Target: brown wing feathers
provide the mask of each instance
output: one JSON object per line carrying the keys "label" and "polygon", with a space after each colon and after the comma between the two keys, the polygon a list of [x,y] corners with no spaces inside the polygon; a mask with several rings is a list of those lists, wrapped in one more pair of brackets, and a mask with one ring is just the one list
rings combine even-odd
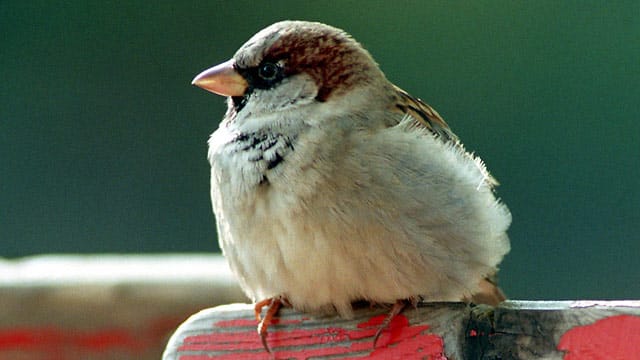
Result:
{"label": "brown wing feathers", "polygon": [[409,115],[426,128],[446,142],[450,141],[457,142],[458,140],[457,136],[452,132],[447,124],[435,110],[421,100],[412,96],[403,90],[397,87],[395,87],[398,97],[398,101],[395,106],[400,111],[405,114]]}

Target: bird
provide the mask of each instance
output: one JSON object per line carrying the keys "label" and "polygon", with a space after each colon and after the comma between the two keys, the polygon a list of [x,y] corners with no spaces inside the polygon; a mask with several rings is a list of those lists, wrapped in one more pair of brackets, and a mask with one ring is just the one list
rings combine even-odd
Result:
{"label": "bird", "polygon": [[512,217],[506,205],[495,194],[497,183],[480,158],[469,152],[434,108],[390,82],[367,50],[344,30],[318,22],[285,20],[262,29],[241,46],[230,60],[200,72],[191,84],[227,98],[227,111],[208,141],[208,157],[211,167],[211,198],[220,247],[245,294],[254,302],[258,328],[265,349],[270,352],[266,339],[269,325],[282,305],[311,314],[336,314],[344,318],[352,318],[354,304],[361,301],[392,306],[384,325],[408,305],[421,301],[463,301],[495,305],[506,299],[495,280],[499,264],[511,248],[507,233]]}

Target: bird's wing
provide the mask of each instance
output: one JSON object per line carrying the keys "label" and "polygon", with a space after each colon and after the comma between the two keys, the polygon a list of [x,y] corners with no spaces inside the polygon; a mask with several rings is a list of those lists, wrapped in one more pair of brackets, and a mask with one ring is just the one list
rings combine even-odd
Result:
{"label": "bird's wing", "polygon": [[410,116],[416,120],[417,124],[427,129],[440,139],[445,142],[459,143],[458,138],[451,130],[442,117],[430,106],[418,98],[414,97],[398,87],[394,85],[397,95],[397,99],[394,110]]}
{"label": "bird's wing", "polygon": [[[396,100],[392,111],[402,114],[401,118],[408,116],[415,120],[416,126],[426,129],[442,141],[456,147],[465,154],[475,160],[473,155],[469,153],[465,150],[463,145],[449,127],[442,117],[438,114],[436,110],[418,98],[414,97],[405,91],[394,85],[396,93]],[[491,188],[499,185],[498,181],[492,176],[489,173],[481,162],[479,162],[479,167],[485,176],[487,183]]]}

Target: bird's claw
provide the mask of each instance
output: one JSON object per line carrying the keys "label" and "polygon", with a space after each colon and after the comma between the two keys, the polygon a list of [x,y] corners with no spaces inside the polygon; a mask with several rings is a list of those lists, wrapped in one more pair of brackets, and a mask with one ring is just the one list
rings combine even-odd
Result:
{"label": "bird's claw", "polygon": [[[260,336],[262,344],[266,351],[270,354],[272,353],[267,341],[268,330],[268,326],[272,323],[272,320],[275,315],[282,306],[283,304],[283,300],[277,297],[266,299],[255,304],[255,307],[254,307],[256,318],[259,322],[257,329],[258,333]],[[267,305],[267,311],[264,317],[261,317],[261,310]]]}
{"label": "bird's claw", "polygon": [[[378,340],[384,329],[388,328],[394,318],[405,308],[406,304],[405,300],[397,300],[386,317],[383,321],[378,328],[374,337],[373,344],[373,348],[375,349]],[[414,304],[414,300],[410,299],[411,303]]]}

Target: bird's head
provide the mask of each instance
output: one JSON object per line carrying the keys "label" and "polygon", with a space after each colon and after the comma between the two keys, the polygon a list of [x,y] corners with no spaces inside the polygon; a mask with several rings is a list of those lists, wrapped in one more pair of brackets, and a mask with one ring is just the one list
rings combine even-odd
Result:
{"label": "bird's head", "polygon": [[231,121],[267,116],[275,114],[280,118],[286,118],[294,110],[307,116],[320,112],[337,112],[346,107],[355,112],[362,111],[366,106],[368,111],[383,99],[390,85],[371,56],[363,47],[344,31],[321,23],[298,21],[282,21],[263,29],[241,46],[232,59],[204,71],[195,77],[191,83],[216,94],[229,97],[227,119]]}

